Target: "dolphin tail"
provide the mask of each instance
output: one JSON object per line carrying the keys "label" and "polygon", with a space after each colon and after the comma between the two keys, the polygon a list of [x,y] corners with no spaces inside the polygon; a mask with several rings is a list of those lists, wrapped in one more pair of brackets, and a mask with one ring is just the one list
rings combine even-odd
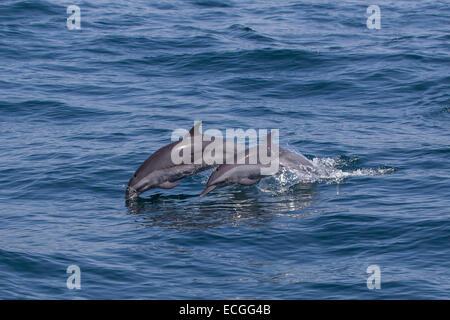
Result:
{"label": "dolphin tail", "polygon": [[218,186],[215,185],[212,185],[208,186],[204,189],[200,195],[200,197],[202,197],[208,193],[213,190]]}

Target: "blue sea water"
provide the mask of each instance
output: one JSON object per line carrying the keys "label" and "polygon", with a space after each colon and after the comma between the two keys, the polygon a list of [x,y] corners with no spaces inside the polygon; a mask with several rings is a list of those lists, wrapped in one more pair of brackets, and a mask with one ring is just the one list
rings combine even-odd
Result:
{"label": "blue sea water", "polygon": [[[261,0],[111,1],[1,0],[0,11],[0,298],[5,299],[402,299],[450,299],[450,130],[450,3],[446,1],[273,1]],[[262,181],[256,186],[223,188],[199,199],[210,171],[188,178],[172,190],[154,189],[128,205],[124,200],[125,188],[133,172],[152,152],[169,143],[172,130],[191,127],[195,120],[203,120],[203,128],[279,128],[281,147],[304,154],[326,172],[326,177],[309,182],[287,172]],[[66,6],[74,4],[81,8],[81,30],[68,30]],[[366,8],[373,3],[381,9],[381,29],[368,29]],[[367,268],[374,264],[381,269],[381,289],[367,289]],[[78,265],[81,271],[81,290],[66,288],[69,265]]]}

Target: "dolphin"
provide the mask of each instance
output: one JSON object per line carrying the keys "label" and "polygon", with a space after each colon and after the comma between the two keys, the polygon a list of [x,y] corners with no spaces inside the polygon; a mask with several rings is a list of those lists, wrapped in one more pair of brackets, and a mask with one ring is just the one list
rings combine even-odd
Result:
{"label": "dolphin", "polygon": [[[202,155],[206,147],[214,141],[223,144],[223,159],[233,156],[236,152],[237,144],[234,150],[230,150],[226,149],[226,140],[219,141],[208,139],[203,139],[204,135],[201,134],[199,129],[202,123],[200,120],[191,129],[185,138],[189,136],[189,140],[182,139],[171,143],[161,148],[155,152],[141,164],[129,181],[126,191],[126,200],[134,199],[147,190],[155,188],[172,189],[181,183],[176,181],[205,170],[219,166],[214,162],[203,160],[195,162],[195,158]],[[190,161],[179,164],[173,162],[172,153],[179,154],[181,153],[190,155]],[[194,139],[200,135],[201,150],[196,150],[193,147]]]}
{"label": "dolphin", "polygon": [[[206,170],[213,167],[202,162],[201,164],[175,164],[172,160],[172,151],[188,152],[192,155],[192,151],[191,144],[187,144],[180,140],[171,143],[159,149],[146,159],[136,171],[129,181],[126,191],[126,200],[133,199],[149,189],[156,188],[170,189],[180,185],[176,181],[201,171]],[[202,122],[198,122],[189,131],[188,135],[194,136]]]}
{"label": "dolphin", "polygon": [[[217,188],[235,184],[240,184],[246,186],[250,186],[259,182],[262,178],[267,177],[276,173],[263,174],[261,170],[265,166],[259,163],[259,158],[257,164],[249,164],[247,161],[243,164],[225,164],[219,165],[215,171],[211,175],[208,180],[207,185],[200,195],[202,197]],[[317,169],[312,162],[302,155],[294,153],[282,148],[279,148],[279,167],[283,167],[307,171],[314,174],[317,174]],[[249,151],[247,150],[245,155],[243,155],[247,160]],[[269,140],[270,134],[269,134],[266,142]]]}

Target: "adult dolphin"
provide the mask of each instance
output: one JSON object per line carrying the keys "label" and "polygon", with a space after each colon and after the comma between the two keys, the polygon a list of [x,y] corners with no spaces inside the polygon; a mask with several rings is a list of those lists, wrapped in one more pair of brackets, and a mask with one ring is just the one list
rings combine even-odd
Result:
{"label": "adult dolphin", "polygon": [[[268,165],[261,164],[259,160],[255,165],[248,162],[248,154],[251,153],[247,150],[245,154],[242,154],[241,158],[244,157],[246,161],[242,164],[225,164],[219,165],[215,171],[211,175],[208,180],[207,185],[200,195],[202,197],[217,188],[235,184],[240,184],[246,186],[254,185],[264,178],[272,175],[279,171],[265,173],[260,169],[267,168]],[[279,167],[283,167],[306,171],[313,174],[317,174],[317,169],[312,162],[302,155],[297,154],[281,148],[278,148],[279,162]],[[270,133],[266,140],[266,142],[270,139]],[[266,148],[270,149],[270,146]]]}
{"label": "adult dolphin", "polygon": [[[234,154],[236,149],[229,151],[226,147],[226,140],[219,141],[210,137],[203,136],[200,131],[201,121],[198,121],[191,129],[185,138],[171,143],[161,148],[155,152],[141,164],[130,180],[126,190],[126,200],[134,199],[145,191],[155,188],[172,189],[181,183],[176,181],[202,171],[217,167],[216,163],[203,158],[203,153],[208,145],[213,142],[222,143],[223,155],[224,159],[228,158],[228,153]],[[174,163],[173,158],[173,154],[181,154],[188,155],[187,160],[180,163]],[[195,139],[201,143],[201,149],[194,148]],[[194,161],[199,158],[201,161]]]}
{"label": "adult dolphin", "polygon": [[[171,143],[161,148],[155,152],[142,163],[129,181],[126,191],[126,200],[133,199],[149,189],[160,187],[158,188],[170,189],[176,187],[179,183],[174,182],[200,171],[211,168],[202,164],[175,164],[172,159],[172,151],[187,152],[192,155],[192,149],[190,144],[182,143],[182,140]],[[202,122],[197,122],[187,134],[194,136]]]}

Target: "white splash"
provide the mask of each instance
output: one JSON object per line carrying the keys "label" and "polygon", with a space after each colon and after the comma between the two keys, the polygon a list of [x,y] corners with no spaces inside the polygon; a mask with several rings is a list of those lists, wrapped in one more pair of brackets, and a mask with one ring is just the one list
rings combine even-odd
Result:
{"label": "white splash", "polygon": [[[377,169],[369,168],[358,169],[351,171],[344,171],[336,167],[341,166],[346,164],[346,161],[342,159],[326,158],[314,158],[312,162],[316,167],[318,171],[318,181],[324,181],[328,183],[338,183],[342,182],[345,178],[355,176],[371,176],[388,174],[394,172],[394,168],[375,168]],[[357,159],[351,159],[351,161],[358,160]]]}
{"label": "white splash", "polygon": [[301,183],[306,184],[320,182],[324,182],[330,184],[335,183],[339,184],[349,177],[360,176],[372,176],[388,174],[394,172],[394,168],[362,168],[350,171],[345,171],[338,168],[356,160],[358,158],[347,160],[339,158],[314,158],[312,161],[316,170],[313,172],[308,171],[301,166],[297,169],[288,168],[282,167],[277,174],[269,178],[262,180],[258,186],[259,189],[264,192],[270,192],[283,193],[287,191],[293,186]]}

